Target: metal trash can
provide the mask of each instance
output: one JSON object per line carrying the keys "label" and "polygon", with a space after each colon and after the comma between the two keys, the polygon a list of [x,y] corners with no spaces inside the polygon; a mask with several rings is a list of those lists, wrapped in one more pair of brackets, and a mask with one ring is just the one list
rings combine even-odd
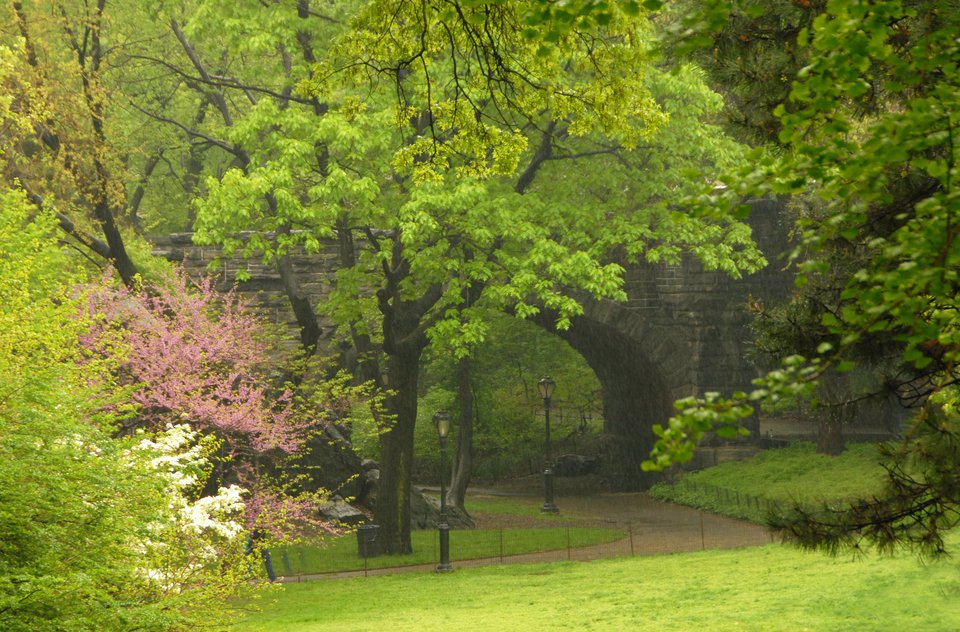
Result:
{"label": "metal trash can", "polygon": [[380,556],[379,537],[380,526],[373,524],[364,524],[357,527],[358,553],[361,558],[368,558]]}

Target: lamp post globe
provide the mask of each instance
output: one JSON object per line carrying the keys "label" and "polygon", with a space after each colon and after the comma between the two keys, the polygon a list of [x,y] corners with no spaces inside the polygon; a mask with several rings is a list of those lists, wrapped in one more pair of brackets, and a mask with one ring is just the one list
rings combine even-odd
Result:
{"label": "lamp post globe", "polygon": [[551,399],[556,386],[556,382],[548,376],[543,376],[538,382],[538,389],[542,399],[548,401]]}
{"label": "lamp post globe", "polygon": [[449,526],[446,512],[445,467],[446,446],[451,423],[450,416],[446,411],[440,410],[432,418],[438,434],[440,453],[440,515],[438,527],[440,550],[440,562],[436,568],[436,572],[451,572],[453,568],[450,562],[449,547]]}
{"label": "lamp post globe", "polygon": [[558,513],[559,509],[554,502],[553,472],[552,467],[553,458],[550,431],[550,405],[552,396],[556,386],[555,381],[548,376],[544,376],[538,382],[538,389],[544,404],[545,432],[545,468],[543,473],[544,481],[544,503],[540,511],[544,513]]}

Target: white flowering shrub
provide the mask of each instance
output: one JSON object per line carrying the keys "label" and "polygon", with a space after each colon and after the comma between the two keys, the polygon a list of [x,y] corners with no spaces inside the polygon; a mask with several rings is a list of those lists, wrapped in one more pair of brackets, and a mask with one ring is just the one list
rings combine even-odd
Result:
{"label": "white flowering shrub", "polygon": [[211,465],[207,456],[214,447],[211,436],[203,436],[186,425],[169,425],[166,431],[153,437],[142,439],[137,447],[138,452],[150,455],[149,467],[167,480],[171,507],[174,511],[181,528],[196,534],[210,533],[228,539],[239,537],[243,530],[244,500],[245,490],[237,485],[221,487],[215,496],[207,496],[191,500],[202,485]]}
{"label": "white flowering shrub", "polygon": [[220,487],[215,495],[199,496],[211,468],[209,454],[218,447],[213,437],[196,432],[186,425],[168,425],[164,432],[142,438],[128,456],[132,466],[146,468],[162,480],[168,510],[145,529],[146,536],[133,544],[143,553],[144,566],[140,570],[165,591],[178,592],[192,588],[200,582],[218,582],[226,578],[246,579],[255,565],[244,560],[246,533],[244,522],[244,496],[248,493],[238,485]]}

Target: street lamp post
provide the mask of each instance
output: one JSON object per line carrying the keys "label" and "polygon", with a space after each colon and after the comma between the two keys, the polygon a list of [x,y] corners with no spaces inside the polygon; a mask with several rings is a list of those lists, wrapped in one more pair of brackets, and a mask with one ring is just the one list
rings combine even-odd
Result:
{"label": "street lamp post", "polygon": [[437,430],[439,440],[440,452],[440,521],[438,526],[440,550],[440,562],[436,568],[436,572],[451,572],[453,568],[450,562],[449,547],[449,527],[446,510],[445,469],[446,444],[450,428],[450,415],[445,411],[441,410],[434,415],[433,420]]}
{"label": "street lamp post", "polygon": [[554,503],[553,475],[552,464],[553,459],[550,432],[550,403],[556,384],[550,377],[542,377],[538,383],[538,388],[544,404],[545,422],[545,450],[546,462],[543,474],[544,479],[545,502],[540,510],[545,513],[558,513],[559,509]]}

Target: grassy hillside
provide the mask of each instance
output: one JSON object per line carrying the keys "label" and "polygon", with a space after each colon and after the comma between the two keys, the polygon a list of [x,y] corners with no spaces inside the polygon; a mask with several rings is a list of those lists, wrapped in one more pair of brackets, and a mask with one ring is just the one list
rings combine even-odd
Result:
{"label": "grassy hillside", "polygon": [[767,450],[746,461],[726,463],[685,475],[677,483],[656,485],[650,491],[651,497],[701,508],[725,515],[762,522],[769,509],[778,503],[838,501],[878,492],[883,483],[885,472],[879,464],[878,448],[872,444],[853,444],[841,455],[835,457],[817,454],[813,443],[800,443],[786,448]]}

